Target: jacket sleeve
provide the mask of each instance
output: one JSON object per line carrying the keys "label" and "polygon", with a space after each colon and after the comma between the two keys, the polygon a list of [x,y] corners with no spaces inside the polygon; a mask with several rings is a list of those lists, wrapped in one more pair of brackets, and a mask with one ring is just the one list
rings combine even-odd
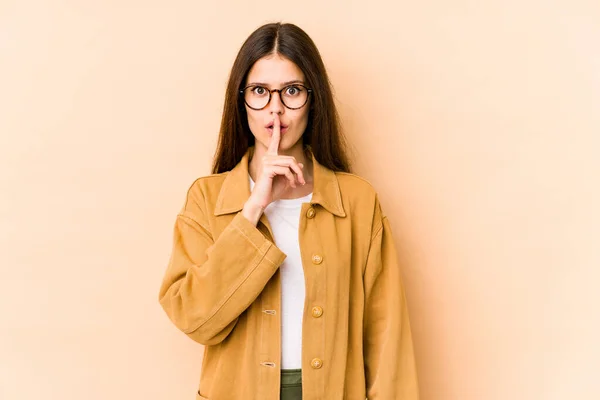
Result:
{"label": "jacket sleeve", "polygon": [[388,219],[380,216],[379,223],[375,226],[364,275],[365,303],[364,328],[364,352],[366,387],[368,400],[417,400],[419,396],[416,368],[407,305],[399,267]]}
{"label": "jacket sleeve", "polygon": [[193,186],[188,193],[187,203],[177,217],[175,225],[172,254],[159,293],[159,301],[171,321],[181,330],[194,340],[205,345],[213,345],[222,342],[233,329],[239,317],[259,295],[269,280],[284,260],[285,255],[239,212],[215,241],[208,227],[203,197],[199,188]]}

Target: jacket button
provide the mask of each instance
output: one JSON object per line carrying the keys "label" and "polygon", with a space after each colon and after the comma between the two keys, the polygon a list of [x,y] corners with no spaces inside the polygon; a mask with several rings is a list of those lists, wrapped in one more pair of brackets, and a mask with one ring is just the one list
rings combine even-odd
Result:
{"label": "jacket button", "polygon": [[312,308],[312,315],[314,318],[318,318],[322,316],[323,314],[323,310],[321,307],[317,306],[316,306]]}
{"label": "jacket button", "polygon": [[312,256],[312,260],[313,264],[317,264],[317,265],[322,263],[323,259],[323,257],[317,254]]}
{"label": "jacket button", "polygon": [[314,218],[315,214],[315,212],[314,207],[313,209],[312,207],[308,209],[306,214],[307,218],[311,219]]}
{"label": "jacket button", "polygon": [[314,358],[311,362],[311,367],[314,369],[319,369],[323,366],[323,362],[322,360],[318,358]]}

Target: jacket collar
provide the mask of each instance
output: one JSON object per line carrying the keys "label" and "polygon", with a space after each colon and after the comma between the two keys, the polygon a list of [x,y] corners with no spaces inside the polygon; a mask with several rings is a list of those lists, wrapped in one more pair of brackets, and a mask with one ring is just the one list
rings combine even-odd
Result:
{"label": "jacket collar", "polygon": [[[253,152],[253,147],[250,147],[239,163],[230,171],[228,172],[220,190],[217,200],[214,212],[214,216],[240,212],[243,208],[244,204],[250,195],[250,185],[248,173],[248,163]],[[311,204],[318,204],[331,213],[339,217],[345,217],[346,215],[343,208],[338,180],[334,172],[318,163],[312,152],[310,152],[313,163],[313,192]]]}

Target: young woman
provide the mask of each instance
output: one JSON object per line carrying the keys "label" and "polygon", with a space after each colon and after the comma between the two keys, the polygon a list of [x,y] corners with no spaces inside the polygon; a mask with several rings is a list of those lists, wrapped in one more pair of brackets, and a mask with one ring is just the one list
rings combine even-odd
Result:
{"label": "young woman", "polygon": [[261,26],[243,44],[232,68],[226,93],[218,147],[214,160],[213,175],[196,179],[176,220],[173,251],[159,294],[160,303],[173,323],[195,341],[205,345],[199,389],[195,399],[224,400],[319,399],[323,400],[418,399],[418,389],[407,307],[388,220],[382,212],[375,190],[364,180],[350,173],[328,76],[318,50],[307,34],[295,25],[278,23]]}

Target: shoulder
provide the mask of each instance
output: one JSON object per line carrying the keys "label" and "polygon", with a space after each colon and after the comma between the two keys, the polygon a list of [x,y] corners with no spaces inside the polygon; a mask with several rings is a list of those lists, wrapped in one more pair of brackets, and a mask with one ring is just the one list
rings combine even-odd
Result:
{"label": "shoulder", "polygon": [[230,171],[217,174],[212,174],[196,178],[192,183],[189,188],[188,193],[193,192],[200,191],[204,193],[209,193],[214,190],[220,190],[221,186],[222,186]]}
{"label": "shoulder", "polygon": [[342,196],[349,199],[358,199],[362,198],[375,200],[377,193],[372,184],[366,179],[355,174],[344,172],[335,172]]}
{"label": "shoulder", "polygon": [[335,172],[345,210],[355,217],[363,217],[377,220],[383,217],[377,191],[369,181],[362,177],[355,174],[343,172]]}
{"label": "shoulder", "polygon": [[226,178],[230,171],[221,173],[203,176],[196,178],[188,188],[186,196],[185,203],[183,207],[183,211],[197,210],[200,209],[212,208],[217,199],[222,186]]}

